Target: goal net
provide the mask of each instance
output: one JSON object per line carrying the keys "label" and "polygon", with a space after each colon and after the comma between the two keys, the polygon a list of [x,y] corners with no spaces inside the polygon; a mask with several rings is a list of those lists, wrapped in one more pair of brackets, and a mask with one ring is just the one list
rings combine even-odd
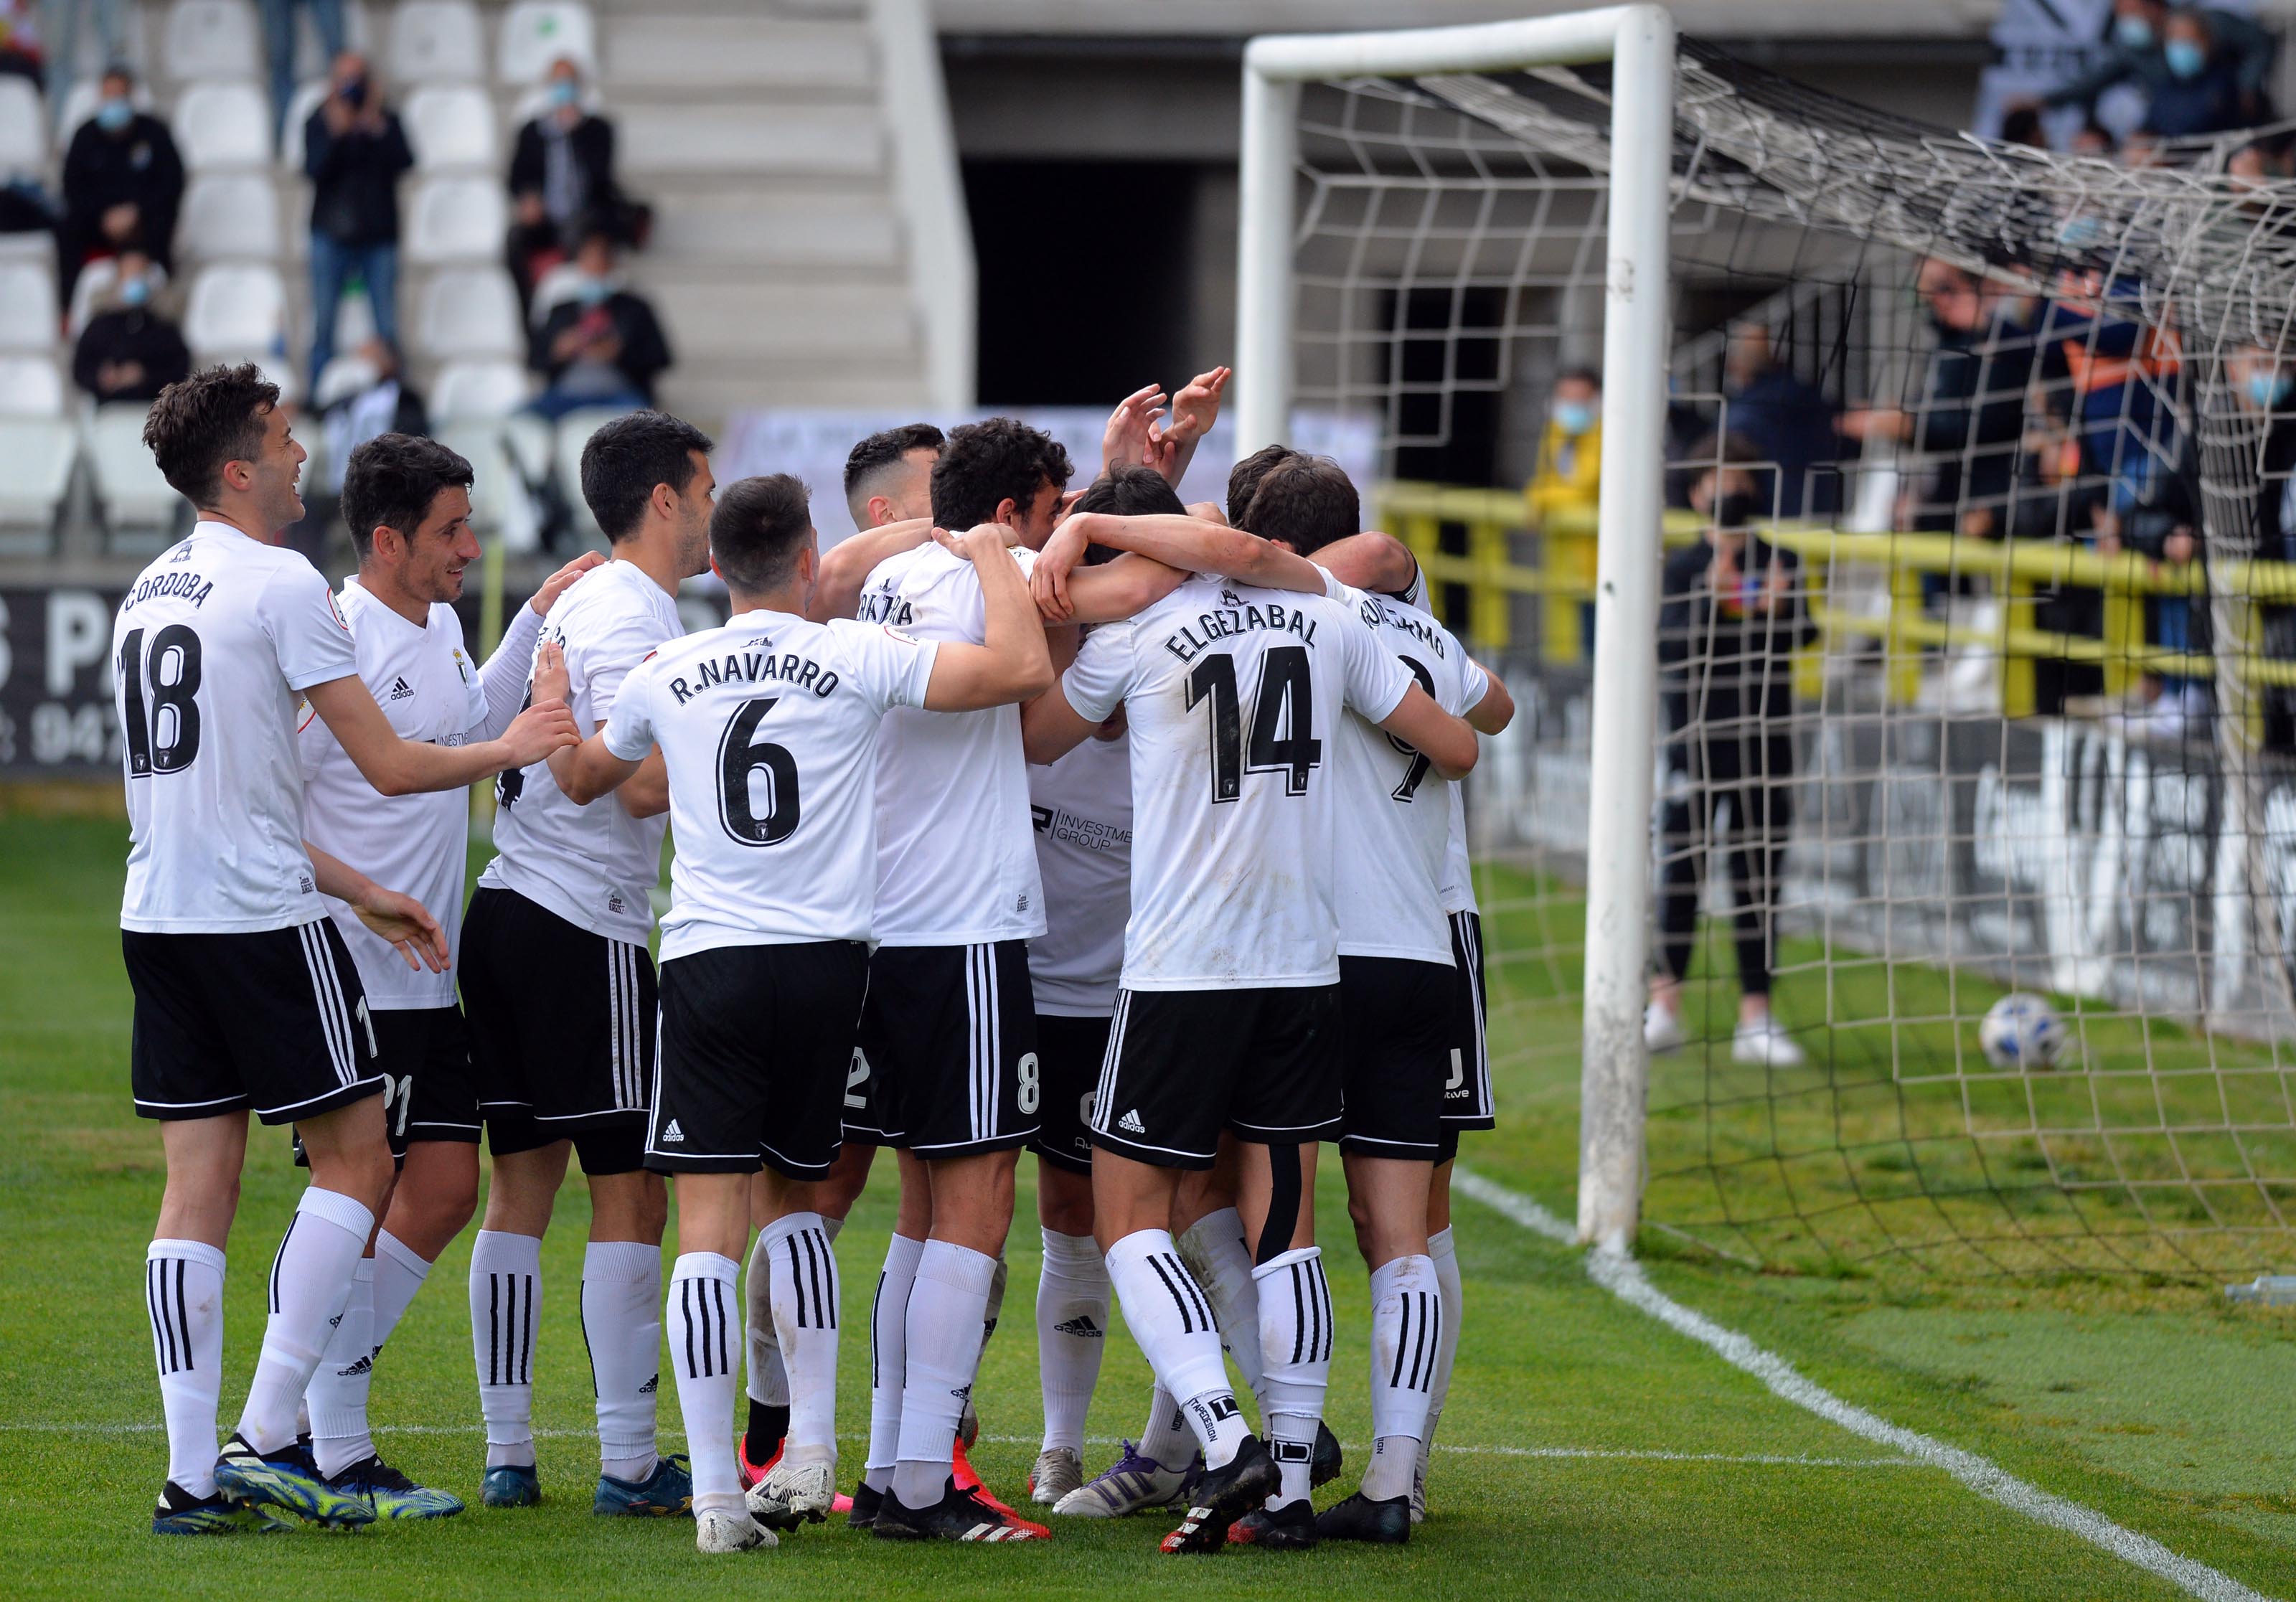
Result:
{"label": "goal net", "polygon": [[[2120,1271],[2210,1276],[2290,1266],[2296,1183],[2296,822],[2295,492],[2296,194],[2276,150],[2206,146],[2082,157],[2003,145],[1874,114],[1685,43],[1672,103],[1665,373],[1611,373],[1587,406],[1622,270],[1654,284],[1652,264],[1618,260],[1611,210],[1626,203],[1607,64],[1415,75],[1364,53],[1362,72],[1304,81],[1285,105],[1294,181],[1290,248],[1277,257],[1292,395],[1378,420],[1390,482],[1368,499],[1426,557],[1438,606],[1503,665],[1523,709],[1471,792],[1506,1138],[1566,1183],[1575,1168],[1589,840],[1602,832],[1605,749],[1650,763],[1641,941],[1665,1016],[1649,1061],[1641,1163],[1642,1238],[1798,1269],[1901,1263],[1947,1275]],[[1628,552],[1660,592],[1655,638],[1602,642],[1605,669],[1654,674],[1640,727],[1605,734],[1594,713],[1595,577],[1600,432],[1663,417],[1663,508]],[[2043,1006],[1997,1012],[2013,991]]]}

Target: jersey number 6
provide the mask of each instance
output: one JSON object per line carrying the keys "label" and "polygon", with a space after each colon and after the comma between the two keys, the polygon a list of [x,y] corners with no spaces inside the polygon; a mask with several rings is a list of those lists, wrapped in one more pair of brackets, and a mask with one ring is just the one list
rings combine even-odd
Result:
{"label": "jersey number 6", "polygon": [[[729,837],[744,846],[770,846],[789,838],[800,823],[799,777],[794,759],[784,747],[756,739],[758,725],[777,703],[778,698],[765,698],[742,703],[727,723],[719,752],[719,797],[721,822]],[[760,817],[753,786],[758,773],[763,772],[766,808]]]}

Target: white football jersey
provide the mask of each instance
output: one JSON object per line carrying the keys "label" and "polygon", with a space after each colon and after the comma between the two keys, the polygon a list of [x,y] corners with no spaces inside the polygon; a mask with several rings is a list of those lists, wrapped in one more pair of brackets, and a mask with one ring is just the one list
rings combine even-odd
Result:
{"label": "white football jersey", "polygon": [[1124,931],[1129,911],[1133,809],[1128,737],[1121,733],[1112,740],[1092,737],[1050,765],[1030,765],[1028,774],[1037,856],[1046,900],[1046,932],[1029,944],[1029,969],[1036,1011],[1051,1016],[1103,1018],[1111,1015],[1124,955]]}
{"label": "white football jersey", "polygon": [[140,574],[117,612],[111,652],[131,834],[121,928],[138,932],[258,932],[309,923],[325,913],[303,839],[303,789],[296,745],[301,691],[357,673],[352,635],[335,609],[324,580],[299,552],[266,544],[226,525],[205,520]]}
{"label": "white football jersey", "polygon": [[1095,628],[1062,682],[1067,701],[1080,716],[1098,723],[1124,705],[1129,723],[1136,830],[1132,898],[1122,982],[1128,991],[1322,985],[1337,982],[1336,824],[1339,785],[1329,742],[1343,735],[1342,713],[1351,707],[1375,720],[1391,714],[1413,684],[1409,672],[1349,609],[1327,598],[1234,585],[1216,576],[1196,576],[1131,620]]}
{"label": "white football jersey", "polygon": [[662,648],[624,681],[603,738],[610,752],[631,762],[659,743],[667,763],[676,838],[671,909],[662,920],[661,957],[666,960],[721,946],[869,939],[876,881],[876,773],[882,723],[890,708],[922,706],[938,647],[881,627],[842,619],[822,625],[785,614],[756,609]]}
{"label": "white football jersey", "polygon": [[1453,784],[1450,803],[1450,820],[1444,871],[1440,890],[1443,911],[1447,914],[1479,911],[1472,875],[1463,787]]}
{"label": "white football jersey", "polygon": [[[1339,950],[1343,955],[1394,958],[1451,965],[1453,950],[1440,891],[1449,843],[1454,786],[1414,748],[1351,713],[1338,738],[1340,901]],[[1461,715],[1483,698],[1488,682],[1449,631],[1427,613],[1388,596],[1357,590],[1326,576],[1327,591],[1355,611],[1446,712]]]}
{"label": "white football jersey", "polygon": [[[651,895],[658,879],[667,816],[636,820],[611,796],[584,807],[564,796],[544,761],[497,776],[494,842],[498,854],[481,876],[481,885],[510,889],[581,928],[617,941],[644,944],[654,927]],[[586,734],[604,727],[623,680],[648,654],[683,633],[674,598],[633,563],[611,560],[581,576],[559,598],[537,640],[561,645],[570,677],[570,706]]]}
{"label": "white football jersey", "polygon": [[[414,897],[439,920],[452,952],[459,950],[469,826],[469,792],[464,789],[388,797],[375,791],[323,721],[307,713],[298,739],[305,790],[305,839],[383,886]],[[336,595],[336,605],[354,633],[357,672],[396,734],[404,740],[455,747],[483,735],[488,710],[480,667],[466,650],[459,619],[450,604],[433,603],[425,625],[418,626],[372,595],[353,577]],[[455,975],[411,969],[393,945],[369,931],[345,903],[328,896],[325,903],[357,965],[368,1001],[376,1010],[447,1008],[455,1001]],[[531,609],[520,608],[521,618],[533,619]]]}
{"label": "white football jersey", "polygon": [[[1033,938],[1046,931],[1043,894],[1029,823],[1028,785],[1018,707],[1005,706],[951,715],[899,709],[888,715],[879,754],[877,939],[892,946],[958,945]],[[864,584],[858,619],[898,628],[922,640],[985,643],[985,604],[977,576],[969,560],[931,541],[879,564]],[[1035,552],[1019,548],[1013,553],[1025,576],[1033,565]]]}

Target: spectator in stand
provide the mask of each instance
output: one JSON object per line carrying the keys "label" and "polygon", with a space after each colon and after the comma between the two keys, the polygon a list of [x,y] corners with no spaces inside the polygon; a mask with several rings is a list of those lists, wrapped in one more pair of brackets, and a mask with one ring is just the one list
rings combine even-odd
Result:
{"label": "spectator in stand", "polygon": [[119,255],[117,278],[80,335],[73,357],[74,381],[98,402],[154,400],[162,388],[189,376],[191,356],[178,327],[154,303],[157,274],[149,257],[131,249]]}
{"label": "spectator in stand", "polygon": [[[85,0],[45,0],[35,53],[45,57],[59,116],[65,88],[75,78],[74,68],[81,16],[91,9]],[[122,0],[95,0],[92,8],[100,60],[109,65],[125,57]]]}
{"label": "spectator in stand", "polygon": [[308,4],[325,56],[333,61],[348,49],[341,0],[259,0],[269,66],[275,124],[275,143],[283,136],[284,126],[295,89],[296,24],[295,12],[299,4]]}
{"label": "spectator in stand", "polygon": [[[1565,368],[1554,380],[1546,424],[1541,433],[1532,477],[1526,487],[1529,527],[1547,539],[1546,526],[1559,517],[1593,519],[1598,498],[1601,449],[1601,389],[1599,374],[1589,367]],[[1569,547],[1577,560],[1570,570],[1592,592],[1595,567],[1595,544],[1590,538]],[[1581,656],[1591,661],[1595,609],[1590,601],[1579,607]]]}
{"label": "spectator in stand", "polygon": [[1767,326],[1742,321],[1731,327],[1725,357],[1724,415],[1729,432],[1753,445],[1760,460],[1775,464],[1776,505],[1760,508],[1762,515],[1788,519],[1832,513],[1839,503],[1838,445],[1834,408],[1815,387],[1798,378],[1776,358]]}
{"label": "spectator in stand", "polygon": [[2069,153],[2079,157],[2112,161],[2119,153],[2118,143],[2111,130],[2091,119],[2072,134],[2069,145]]}
{"label": "spectator in stand", "polygon": [[[2139,86],[2152,106],[2144,126],[2154,134],[2170,138],[2262,122],[2269,118],[2267,86],[2276,49],[2274,36],[2249,19],[2226,11],[2194,9],[2173,12],[2164,0],[2115,0],[2107,53],[2096,67],[2051,92],[2041,103],[2047,108],[2078,104],[2092,113],[2103,91],[2128,81]],[[2214,115],[2194,90],[2220,64],[2230,97],[2228,109],[2234,120],[2207,127],[2179,126],[2186,118]]]}
{"label": "spectator in stand", "polygon": [[133,106],[134,78],[127,68],[115,66],[104,72],[95,112],[74,134],[65,159],[62,179],[64,217],[58,231],[59,293],[67,305],[80,270],[87,261],[133,249],[172,268],[172,240],[185,182],[182,162],[166,124]]}
{"label": "spectator in stand", "polygon": [[306,171],[314,186],[310,245],[314,326],[308,379],[315,390],[333,352],[340,297],[354,275],[363,282],[373,307],[376,334],[394,348],[398,343],[397,301],[399,223],[397,183],[414,162],[398,115],[386,108],[364,57],[348,50],[334,57],[330,94],[306,124]]}
{"label": "spectator in stand", "polygon": [[594,222],[582,227],[575,261],[582,278],[578,296],[554,307],[531,341],[529,365],[545,377],[546,387],[527,408],[553,421],[573,410],[587,407],[638,408],[652,406],[655,380],[674,359],[651,304],[622,285],[616,269],[614,240],[606,226]]}
{"label": "spectator in stand", "polygon": [[[2080,436],[2060,417],[2045,410],[2035,420],[2025,437],[2017,480],[2005,519],[2007,535],[2013,540],[2098,545],[2101,530],[2109,523],[2107,476],[2091,468]],[[2103,615],[2102,592],[2092,588],[2049,585],[2037,587],[2033,627],[2090,640],[2102,635]],[[2036,711],[2051,716],[2063,714],[2069,698],[2097,695],[2103,684],[2100,667],[2046,654],[2034,659]],[[2002,525],[1988,520],[1964,532],[1997,538]]]}
{"label": "spectator in stand", "polygon": [[[44,61],[39,28],[33,16],[37,0],[0,0],[0,75],[29,78],[37,86],[44,80]],[[55,109],[61,113],[61,95]]]}
{"label": "spectator in stand", "polygon": [[615,132],[612,122],[584,108],[579,65],[563,57],[552,65],[546,87],[547,107],[520,127],[507,181],[514,213],[507,247],[508,264],[525,305],[541,277],[567,258],[575,246],[574,231],[590,222],[603,225],[620,246],[636,245],[641,209],[622,198],[614,175]]}

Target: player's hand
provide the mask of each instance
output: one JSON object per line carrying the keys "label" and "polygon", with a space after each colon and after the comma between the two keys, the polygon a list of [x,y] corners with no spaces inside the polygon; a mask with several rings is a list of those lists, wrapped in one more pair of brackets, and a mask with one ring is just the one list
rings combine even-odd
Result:
{"label": "player's hand", "polygon": [[1138,465],[1147,459],[1147,449],[1154,424],[1167,398],[1159,386],[1151,383],[1124,398],[1114,409],[1104,429],[1103,443],[1103,474],[1120,466]]}
{"label": "player's hand", "polygon": [[529,605],[537,617],[546,617],[564,591],[584,574],[603,563],[607,559],[596,551],[586,551],[550,576],[529,601]]}
{"label": "player's hand", "polygon": [[447,938],[440,926],[425,907],[411,896],[370,885],[365,894],[350,904],[361,921],[370,931],[391,944],[413,970],[439,973],[447,971],[450,960]]}
{"label": "player's hand", "polygon": [[562,645],[545,640],[537,648],[529,698],[530,704],[536,707],[550,701],[570,703],[570,675],[565,663]]}
{"label": "player's hand", "polygon": [[1169,478],[1177,470],[1182,454],[1200,442],[1216,421],[1226,386],[1233,371],[1223,365],[1197,375],[1172,399],[1168,422],[1160,426],[1152,422],[1144,461]]}
{"label": "player's hand", "polygon": [[582,743],[571,710],[562,699],[538,700],[519,714],[501,739],[512,759],[509,765],[521,768],[545,759],[558,750]]}
{"label": "player's hand", "polygon": [[1086,523],[1083,516],[1065,519],[1039,552],[1031,570],[1031,591],[1042,615],[1051,621],[1067,621],[1073,614],[1073,605],[1070,596],[1068,580],[1074,567],[1082,560],[1087,547]]}

